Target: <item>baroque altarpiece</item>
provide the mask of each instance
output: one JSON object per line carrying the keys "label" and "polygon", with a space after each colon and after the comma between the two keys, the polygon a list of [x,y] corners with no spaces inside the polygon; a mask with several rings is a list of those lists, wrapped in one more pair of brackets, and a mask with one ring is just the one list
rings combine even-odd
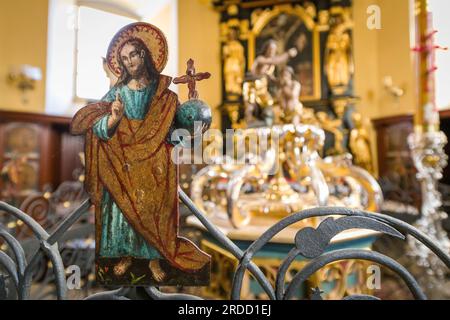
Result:
{"label": "baroque altarpiece", "polygon": [[[225,136],[235,149],[242,150],[253,144],[257,148],[242,157],[248,161],[227,164],[228,154],[197,172],[193,177],[191,188],[191,198],[200,209],[225,231],[228,237],[240,247],[245,248],[269,227],[295,212],[318,206],[343,206],[377,212],[382,200],[381,189],[372,175],[373,170],[369,139],[360,114],[354,109],[358,99],[353,95],[352,1],[317,0],[313,1],[211,1],[220,18],[222,117],[222,130],[235,129],[233,137]],[[309,286],[326,288],[326,297],[342,297],[352,292],[363,292],[365,263],[355,260],[348,264],[335,263],[323,269],[310,280]],[[219,298],[232,287],[229,276],[238,263],[204,231],[200,248],[212,256],[211,286],[206,293]],[[282,234],[258,257],[257,265],[264,269],[264,273],[272,280],[280,263],[279,255],[291,249],[294,234],[298,227],[317,227],[321,220],[305,219]],[[347,248],[369,248],[375,238],[373,233],[348,234],[334,245]],[[279,144],[271,144],[266,152],[261,152],[260,140],[249,139],[279,135]],[[260,292],[252,281],[248,280],[248,297],[258,296]],[[301,269],[306,261],[299,258],[295,268]],[[199,226],[195,219],[188,218],[188,224]],[[309,295],[309,289],[305,287],[300,296]],[[238,140],[241,133],[245,139]]]}
{"label": "baroque altarpiece", "polygon": [[[252,99],[251,95],[263,90],[257,86],[245,85],[251,78],[251,68],[259,54],[264,54],[264,48],[270,40],[276,45],[277,54],[281,54],[294,47],[299,52],[285,63],[293,71],[295,79],[301,84],[300,100],[303,104],[306,121],[301,121],[319,125],[325,132],[324,156],[342,154],[346,152],[352,153],[355,163],[373,172],[370,156],[367,160],[358,151],[358,131],[362,130],[361,116],[355,113],[354,105],[357,100],[353,93],[353,79],[354,71],[352,47],[352,32],[353,26],[351,0],[337,1],[326,0],[306,1],[214,1],[215,9],[220,12],[220,32],[222,59],[222,128],[246,128],[252,126],[246,117],[247,101]],[[279,102],[270,83],[268,90],[274,101],[258,101],[263,105],[272,105],[276,106]],[[275,79],[279,76],[279,70],[274,70]],[[357,139],[352,139],[352,130]]]}

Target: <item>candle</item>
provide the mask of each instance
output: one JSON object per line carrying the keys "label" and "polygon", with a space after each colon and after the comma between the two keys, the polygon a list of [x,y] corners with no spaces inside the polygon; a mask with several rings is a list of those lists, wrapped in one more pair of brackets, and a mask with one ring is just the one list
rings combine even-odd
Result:
{"label": "candle", "polygon": [[431,31],[432,21],[432,17],[427,7],[427,0],[417,0],[416,7],[418,13],[417,20],[418,29],[417,32],[417,46],[414,50],[419,53],[418,66],[418,89],[419,95],[417,112],[415,116],[415,130],[419,132],[434,132],[439,131],[439,114],[435,100],[435,92],[434,73],[436,69],[435,62],[435,50],[440,48],[434,44],[434,36],[437,31]]}

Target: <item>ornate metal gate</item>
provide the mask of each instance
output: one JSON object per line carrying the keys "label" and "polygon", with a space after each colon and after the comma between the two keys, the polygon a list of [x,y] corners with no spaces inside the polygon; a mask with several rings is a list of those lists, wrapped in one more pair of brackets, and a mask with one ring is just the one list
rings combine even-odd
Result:
{"label": "ornate metal gate", "polygon": [[[393,259],[380,253],[367,250],[347,249],[325,252],[333,237],[348,229],[367,229],[376,231],[389,236],[405,240],[407,235],[426,246],[450,269],[450,255],[442,251],[429,237],[410,225],[392,217],[380,214],[342,208],[321,207],[307,210],[294,214],[280,221],[271,227],[244,251],[240,249],[229,239],[198,209],[187,195],[180,188],[178,197],[200,221],[212,236],[240,261],[234,274],[232,289],[230,293],[230,299],[240,299],[244,275],[246,271],[250,272],[263,289],[270,299],[292,299],[296,291],[309,277],[327,264],[342,260],[358,259],[371,261],[389,269],[398,275],[405,283],[415,299],[426,299],[426,296],[416,280],[406,268]],[[29,258],[26,257],[23,244],[5,228],[0,226],[0,237],[4,241],[0,255],[0,266],[4,272],[0,277],[0,299],[30,299],[30,292],[34,273],[44,257],[51,262],[52,281],[56,289],[57,299],[64,299],[68,296],[64,262],[59,248],[63,239],[69,230],[90,208],[90,201],[86,200],[49,233],[38,223],[23,211],[0,201],[0,211],[27,226],[39,245]],[[252,260],[256,253],[275,236],[284,229],[304,219],[320,216],[323,220],[317,228],[303,228],[296,233],[294,247],[286,256],[279,268],[274,287]],[[145,287],[140,290],[141,297],[152,299],[202,299],[198,296],[186,294],[164,293],[156,287]],[[91,295],[86,299],[129,299],[136,298],[136,291],[130,288],[121,288]],[[290,282],[286,283],[286,273],[290,265],[299,255],[310,259],[305,267],[295,274]],[[352,295],[344,299],[379,299],[369,295]]]}

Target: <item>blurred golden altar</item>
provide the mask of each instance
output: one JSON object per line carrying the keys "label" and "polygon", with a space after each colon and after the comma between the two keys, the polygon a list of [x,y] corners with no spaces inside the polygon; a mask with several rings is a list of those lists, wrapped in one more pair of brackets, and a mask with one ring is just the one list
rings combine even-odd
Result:
{"label": "blurred golden altar", "polygon": [[[421,202],[420,186],[415,178],[416,170],[405,138],[414,130],[413,117],[417,109],[417,77],[414,72],[414,40],[416,8],[412,0],[340,0],[332,1],[272,0],[163,0],[159,1],[119,0],[104,1],[98,0],[18,0],[0,2],[0,38],[5,45],[0,48],[0,166],[2,178],[11,175],[17,186],[17,204],[34,192],[48,193],[83,169],[78,157],[84,142],[68,133],[69,120],[75,110],[90,99],[78,93],[77,80],[82,67],[78,66],[77,45],[86,33],[76,24],[85,22],[82,11],[87,8],[129,20],[149,21],[161,27],[168,37],[170,48],[169,68],[163,72],[174,77],[185,70],[187,60],[194,57],[199,70],[212,72],[212,79],[198,83],[198,91],[213,109],[213,129],[234,129],[238,134],[233,146],[251,144],[253,137],[277,135],[279,146],[261,153],[255,152],[229,163],[223,154],[217,155],[207,167],[193,165],[180,173],[180,184],[203,211],[235,241],[251,241],[276,222],[294,212],[316,206],[333,205],[382,211],[383,196],[378,182],[382,185],[385,198],[403,203],[412,216],[417,216]],[[272,49],[282,62],[275,67],[261,70],[258,59]],[[450,111],[441,110],[441,129],[448,135],[450,131]],[[367,26],[377,9],[383,13],[380,28]],[[106,82],[99,53],[93,56],[100,75]],[[320,221],[311,220],[295,227],[316,226]],[[187,88],[181,87],[178,93],[182,100],[187,96]],[[259,260],[273,267],[276,260]],[[446,168],[443,181],[448,183],[450,175]],[[10,192],[1,179],[2,192]],[[221,251],[211,244],[208,252]],[[25,80],[19,72],[29,73]],[[286,237],[281,245],[290,245]],[[262,72],[270,77],[260,79]],[[445,102],[438,107],[446,109]]]}
{"label": "blurred golden altar", "polygon": [[[265,230],[290,214],[318,206],[337,206],[361,209],[374,212],[379,210],[383,199],[381,189],[373,176],[374,168],[369,134],[365,127],[365,120],[355,108],[360,99],[354,95],[353,21],[351,1],[288,1],[284,3],[249,1],[236,2],[213,1],[212,7],[220,14],[221,81],[222,97],[220,106],[222,131],[233,129],[233,135],[226,135],[223,144],[232,144],[233,154],[214,154],[210,162],[193,176],[190,188],[192,201],[242,249],[263,234]],[[332,279],[338,282],[327,289],[327,297],[343,297],[347,292],[367,292],[362,288],[365,281],[363,266],[355,261],[353,267],[335,264],[311,281],[311,286],[323,286]],[[293,245],[292,234],[302,227],[317,227],[321,219],[307,219],[296,224],[279,239],[274,239],[272,247],[265,252],[258,263],[265,271],[276,270],[280,261],[278,256]],[[203,233],[201,247],[217,259],[213,266],[213,294],[220,295],[220,289],[226,287],[224,277],[227,272],[221,264],[233,265],[237,262],[227,256],[226,251]],[[370,248],[376,234],[368,232],[357,235],[350,232],[344,238],[337,241],[342,248]],[[189,217],[188,224],[203,231],[195,218]],[[255,291],[249,290],[249,296],[256,295]],[[309,295],[309,289],[305,289],[304,295]],[[350,276],[357,280],[348,282]],[[333,279],[337,271],[341,275]]]}

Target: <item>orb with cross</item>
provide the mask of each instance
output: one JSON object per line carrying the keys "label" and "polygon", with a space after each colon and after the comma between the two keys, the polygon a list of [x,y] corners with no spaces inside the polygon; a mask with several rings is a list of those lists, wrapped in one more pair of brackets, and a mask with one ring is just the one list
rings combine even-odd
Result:
{"label": "orb with cross", "polygon": [[177,128],[185,129],[193,136],[204,132],[209,129],[212,119],[211,108],[204,101],[199,99],[199,95],[196,89],[196,82],[207,79],[211,76],[209,72],[204,72],[196,73],[193,60],[189,59],[187,63],[187,69],[185,75],[178,77],[173,80],[173,84],[187,84],[189,89],[188,100],[180,105],[175,118],[175,123]]}

